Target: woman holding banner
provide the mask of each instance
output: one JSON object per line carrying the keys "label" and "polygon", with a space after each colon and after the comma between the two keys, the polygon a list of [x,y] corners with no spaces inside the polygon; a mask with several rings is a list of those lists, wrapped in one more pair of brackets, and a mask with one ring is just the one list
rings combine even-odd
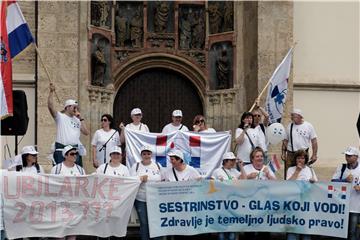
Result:
{"label": "woman holding banner", "polygon": [[[299,180],[308,181],[312,183],[318,181],[317,177],[313,169],[308,166],[307,167],[308,161],[308,155],[306,151],[304,150],[299,150],[294,153],[294,161],[296,164],[296,166],[290,167],[287,171],[286,180]],[[287,240],[295,240],[300,239],[301,235],[303,240],[311,240],[311,236],[309,235],[303,235],[291,233],[288,233],[287,238]]]}
{"label": "woman holding banner", "polygon": [[235,139],[237,146],[237,158],[241,159],[244,163],[245,164],[250,164],[250,157],[249,157],[251,152],[255,147],[259,146],[259,132],[255,127],[253,123],[253,118],[254,120],[253,114],[250,112],[244,112],[241,118],[241,122],[237,129],[236,128]]}
{"label": "woman holding banner", "polygon": [[21,156],[22,162],[22,163],[23,164],[16,166],[16,171],[38,174],[39,173],[44,173],[44,171],[42,167],[38,164],[37,159],[38,152],[36,150],[34,146],[27,146],[23,147]]}
{"label": "woman holding banner", "polygon": [[110,161],[99,166],[96,170],[96,174],[101,174],[113,176],[119,176],[126,177],[131,176],[127,167],[121,163],[122,159],[122,152],[121,148],[117,146],[113,146],[110,150],[109,154],[110,156]]}
{"label": "woman holding banner", "polygon": [[[149,233],[148,218],[147,214],[146,193],[146,182],[161,182],[161,168],[159,164],[152,161],[152,150],[150,146],[143,146],[141,149],[141,155],[142,161],[137,163],[133,165],[130,171],[131,176],[138,176],[142,182],[141,184],[134,203],[140,222],[140,232],[141,240],[146,240],[150,239]],[[162,239],[160,238],[153,238],[156,239]]]}

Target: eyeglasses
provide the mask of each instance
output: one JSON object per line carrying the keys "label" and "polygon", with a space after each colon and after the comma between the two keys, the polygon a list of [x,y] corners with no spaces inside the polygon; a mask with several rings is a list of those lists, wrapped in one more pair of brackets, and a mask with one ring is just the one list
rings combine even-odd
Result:
{"label": "eyeglasses", "polygon": [[107,119],[103,118],[105,119],[101,119],[101,122],[107,122],[109,120]]}
{"label": "eyeglasses", "polygon": [[196,120],[195,124],[204,123],[206,121],[203,119],[201,119],[197,121]]}
{"label": "eyeglasses", "polygon": [[77,152],[73,152],[68,154],[71,156],[75,156],[79,154]]}

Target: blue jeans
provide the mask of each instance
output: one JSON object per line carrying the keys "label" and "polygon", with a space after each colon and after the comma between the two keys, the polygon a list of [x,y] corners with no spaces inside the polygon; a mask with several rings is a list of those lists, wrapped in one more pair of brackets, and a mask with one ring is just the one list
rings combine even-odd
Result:
{"label": "blue jeans", "polygon": [[[224,233],[226,232],[221,232],[220,234],[219,232],[218,239],[219,240],[235,240],[236,236],[237,235],[233,232],[232,232]],[[226,237],[227,235],[227,239]]]}
{"label": "blue jeans", "polygon": [[348,239],[351,240],[357,240],[359,239],[360,231],[360,213],[356,213],[350,212],[349,219],[349,224]]}
{"label": "blue jeans", "polygon": [[[134,203],[136,211],[137,212],[140,223],[140,234],[141,240],[148,240],[150,239],[149,232],[148,219],[147,210],[147,206],[146,202],[135,200],[135,203]],[[163,239],[160,237],[156,237],[158,238],[151,238],[154,239],[158,240]]]}

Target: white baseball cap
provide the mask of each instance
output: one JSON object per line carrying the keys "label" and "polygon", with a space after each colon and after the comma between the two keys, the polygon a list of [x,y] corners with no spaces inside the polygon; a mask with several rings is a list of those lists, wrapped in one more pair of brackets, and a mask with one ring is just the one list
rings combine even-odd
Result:
{"label": "white baseball cap", "polygon": [[178,157],[183,160],[184,160],[184,156],[182,152],[180,150],[176,149],[175,149],[170,152],[168,154],[169,157],[174,157],[174,156]]}
{"label": "white baseball cap", "polygon": [[236,159],[236,157],[233,152],[225,152],[227,153],[223,154],[222,160],[231,159]]}
{"label": "white baseball cap", "polygon": [[134,108],[133,110],[132,108],[131,115],[132,116],[133,115],[142,114],[142,112],[140,108]]}
{"label": "white baseball cap", "polygon": [[145,151],[153,152],[151,146],[147,145],[145,145],[141,147],[141,154],[144,150]]}
{"label": "white baseball cap", "polygon": [[359,150],[355,147],[350,146],[345,150],[344,154],[353,156],[354,155],[359,156]]}
{"label": "white baseball cap", "polygon": [[113,146],[110,151],[109,154],[110,155],[113,153],[117,153],[122,154],[122,150],[121,147],[115,146]]}
{"label": "white baseball cap", "polygon": [[72,99],[69,99],[65,101],[64,108],[68,107],[66,106],[76,105],[77,106],[78,105],[77,101]]}
{"label": "white baseball cap", "polygon": [[64,147],[62,151],[62,155],[64,158],[66,154],[71,150],[77,150],[77,148],[72,146],[73,145],[68,145]]}
{"label": "white baseball cap", "polygon": [[22,149],[21,153],[22,155],[25,154],[31,154],[35,155],[33,154],[38,154],[38,153],[35,148],[34,146],[24,146]]}
{"label": "white baseball cap", "polygon": [[172,116],[175,117],[182,117],[183,115],[182,116],[182,111],[180,110],[175,110],[172,112]]}
{"label": "white baseball cap", "polygon": [[301,109],[294,108],[292,112],[290,113],[293,114],[297,114],[301,116],[302,118],[303,116]]}

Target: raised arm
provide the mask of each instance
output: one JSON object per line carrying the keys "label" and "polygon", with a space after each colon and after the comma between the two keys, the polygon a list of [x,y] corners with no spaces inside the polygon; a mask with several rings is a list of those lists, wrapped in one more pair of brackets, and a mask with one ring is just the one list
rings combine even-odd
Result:
{"label": "raised arm", "polygon": [[55,87],[54,84],[50,83],[49,88],[48,104],[48,108],[51,115],[55,120],[56,117],[56,112],[53,101],[53,96],[55,91]]}

